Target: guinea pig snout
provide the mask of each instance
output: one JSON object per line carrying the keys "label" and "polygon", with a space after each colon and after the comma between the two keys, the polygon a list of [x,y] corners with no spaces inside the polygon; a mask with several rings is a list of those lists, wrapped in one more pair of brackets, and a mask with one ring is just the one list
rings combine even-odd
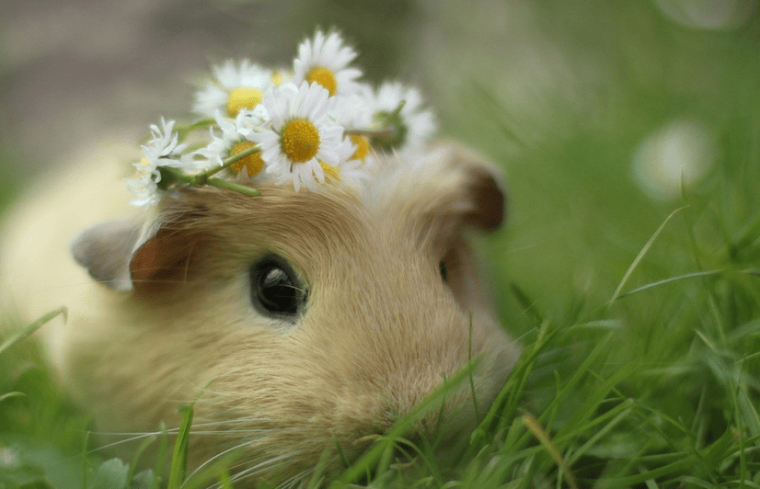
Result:
{"label": "guinea pig snout", "polygon": [[464,381],[444,388],[445,394],[423,415],[413,420],[405,436],[449,440],[474,427],[480,406],[487,409],[504,381],[509,368],[503,351],[510,346],[505,340],[500,342],[498,326],[488,318],[473,318],[458,311],[452,312],[438,309],[430,313],[399,312],[388,322],[365,329],[368,333],[345,343],[345,358],[350,358],[350,363],[342,368],[354,390],[343,393],[338,403],[347,406],[356,406],[356,399],[362,399],[363,405],[352,414],[362,427],[354,433],[358,441],[367,435],[384,434],[397,422],[416,412],[445,381],[464,369],[472,368],[471,375]]}

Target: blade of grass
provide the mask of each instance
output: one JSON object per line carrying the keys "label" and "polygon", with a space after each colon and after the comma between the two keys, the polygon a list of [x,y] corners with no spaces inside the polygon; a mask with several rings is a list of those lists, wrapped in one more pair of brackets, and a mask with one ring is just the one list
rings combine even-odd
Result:
{"label": "blade of grass", "polygon": [[703,277],[722,274],[726,271],[722,270],[711,270],[713,271],[696,272],[666,279],[654,282],[631,290],[625,293],[621,294],[617,297],[618,300],[631,295],[653,288],[670,283],[687,279]]}
{"label": "blade of grass", "polygon": [[694,467],[696,461],[691,457],[688,456],[669,464],[652,470],[648,470],[632,476],[621,477],[599,480],[595,486],[601,488],[611,488],[628,487],[643,483],[648,480],[655,479],[674,474],[683,473],[688,473],[690,469]]}
{"label": "blade of grass", "polygon": [[525,413],[521,417],[522,422],[526,427],[538,440],[541,444],[548,452],[562,472],[567,480],[568,485],[573,489],[578,488],[575,478],[569,466],[565,461],[562,455],[556,447],[548,433],[545,431],[536,418],[529,413]]}
{"label": "blade of grass", "polygon": [[229,474],[227,470],[222,470],[219,475],[220,487],[222,489],[234,489]]}
{"label": "blade of grass", "polygon": [[[330,454],[330,450],[325,449],[320,457],[319,461],[315,467],[314,471],[307,484],[306,489],[318,489],[324,486],[324,474]],[[349,465],[345,460],[343,463],[348,467]],[[334,437],[335,443],[338,444],[337,438]]]}
{"label": "blade of grass", "polygon": [[486,439],[486,434],[502,430],[513,417],[519,403],[528,378],[534,367],[537,358],[556,335],[557,331],[547,332],[549,326],[546,322],[539,330],[538,337],[533,345],[523,351],[507,381],[499,393],[479,425],[473,432],[471,436],[470,444],[475,445]]}
{"label": "blade of grass", "polygon": [[653,244],[668,222],[679,212],[689,206],[685,206],[675,210],[667,217],[650,238],[633,261],[624,275],[619,284],[612,297],[608,302],[608,306],[615,302],[619,297],[621,292],[631,275]]}
{"label": "blade of grass", "polygon": [[682,476],[675,480],[681,481],[684,484],[679,487],[701,487],[707,489],[712,489],[720,487],[706,481],[690,476]]}
{"label": "blade of grass", "polygon": [[573,375],[566,381],[565,381],[561,391],[559,391],[551,403],[546,409],[544,413],[539,418],[540,421],[545,421],[545,417],[553,410],[555,405],[563,402],[567,397],[572,395],[576,390],[578,385],[584,377],[588,376],[592,366],[598,362],[605,355],[609,353],[609,349],[608,344],[612,337],[612,334],[606,334],[597,344],[575,371]]}
{"label": "blade of grass", "polygon": [[523,290],[519,286],[514,283],[510,283],[510,291],[526,312],[528,312],[532,315],[535,322],[538,326],[543,323],[544,319],[540,311],[537,310],[535,301],[531,300]]}
{"label": "blade of grass", "polygon": [[0,396],[0,403],[8,399],[18,397],[23,397],[27,395],[22,392],[10,392]]}
{"label": "blade of grass", "polygon": [[88,462],[86,454],[87,454],[89,445],[89,441],[91,433],[90,430],[86,432],[83,442],[82,451],[81,458],[82,456],[82,488],[87,489],[89,485],[88,482]]}
{"label": "blade of grass", "polygon": [[640,366],[633,364],[629,364],[623,366],[608,378],[606,379],[591,392],[586,395],[586,399],[573,413],[558,432],[555,438],[565,440],[571,438],[573,433],[577,433],[585,425],[602,402],[613,388],[623,380],[631,376]]}
{"label": "blade of grass", "polygon": [[217,478],[223,485],[224,481],[223,479],[227,472],[227,468],[234,462],[239,459],[241,455],[241,451],[232,451],[227,453],[223,456],[218,458],[212,463],[208,465],[201,471],[195,473],[182,483],[182,489],[198,489],[210,487],[209,482]]}
{"label": "blade of grass", "polygon": [[730,426],[718,439],[709,446],[702,450],[703,458],[706,464],[717,468],[722,460],[726,459],[733,444],[736,435]]}
{"label": "blade of grass", "polygon": [[0,355],[14,345],[31,335],[42,326],[59,315],[63,315],[65,322],[67,315],[67,307],[61,307],[46,314],[27,326],[21,329],[0,345]]}
{"label": "blade of grass", "polygon": [[634,403],[632,399],[627,400],[591,422],[583,426],[583,432],[599,423],[611,416],[615,416],[612,420],[599,430],[594,433],[586,443],[572,453],[567,460],[568,465],[572,466],[585,452],[609,432],[632,412],[632,407]]}
{"label": "blade of grass", "polygon": [[754,437],[760,436],[760,420],[756,408],[750,399],[745,386],[741,386],[738,390],[738,407],[744,421],[744,423],[747,427],[751,435]]}
{"label": "blade of grass", "polygon": [[[609,353],[609,348],[606,346],[613,335],[609,334],[604,337],[586,357],[583,363],[575,370],[571,378],[567,380],[561,391],[557,392],[551,402],[544,408],[544,412],[538,417],[539,422],[546,423],[548,418],[556,411],[557,407],[576,392],[577,386],[583,378],[589,374],[590,368],[593,365],[605,354]],[[510,430],[505,442],[514,447],[524,447],[530,439],[531,433],[522,433],[517,441],[513,438],[518,434],[516,430]],[[500,432],[504,429],[509,418],[503,418],[497,431]],[[521,425],[513,424],[513,427]]]}
{"label": "blade of grass", "polygon": [[130,484],[138,466],[139,459],[144,451],[157,439],[157,435],[153,435],[148,438],[142,442],[135,452],[131,460],[130,468],[127,479],[127,483]]}
{"label": "blade of grass", "polygon": [[[348,460],[336,436],[333,433],[333,441],[335,445],[338,455],[345,468],[347,468],[351,465]],[[323,459],[324,457],[324,453],[322,457]]]}
{"label": "blade of grass", "polygon": [[150,489],[158,489],[161,485],[163,481],[164,468],[169,446],[168,435],[167,429],[164,421],[161,421],[160,426],[160,434],[161,432],[159,449],[154,472],[156,476],[153,480]]}
{"label": "blade of grass", "polygon": [[742,249],[747,247],[755,240],[760,233],[760,212],[759,212],[737,232],[732,237],[730,246],[736,249]]}
{"label": "blade of grass", "polygon": [[194,412],[192,404],[188,406],[181,406],[180,409],[183,414],[183,418],[177,436],[172,457],[169,478],[167,486],[168,489],[179,489],[182,485],[185,479],[187,455],[190,429]]}
{"label": "blade of grass", "polygon": [[[473,375],[473,369],[470,369],[469,382],[475,415],[475,420],[480,420],[480,412],[477,400],[476,392]],[[472,315],[470,314],[469,320],[468,343],[468,363],[472,362],[473,355],[472,354],[472,338],[473,328]]]}
{"label": "blade of grass", "polygon": [[183,418],[177,436],[171,462],[170,474],[167,486],[168,489],[179,489],[185,481],[188,448],[190,432],[194,413],[194,405],[206,389],[210,383],[209,382],[199,391],[189,405],[180,406],[179,411],[183,413]]}

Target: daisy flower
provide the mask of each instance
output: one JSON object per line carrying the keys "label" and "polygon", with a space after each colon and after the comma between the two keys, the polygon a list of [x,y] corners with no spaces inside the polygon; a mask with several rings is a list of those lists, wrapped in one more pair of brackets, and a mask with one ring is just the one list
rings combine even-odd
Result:
{"label": "daisy flower", "polygon": [[365,180],[369,179],[369,173],[365,170],[367,166],[363,161],[354,157],[357,151],[356,146],[347,136],[338,149],[338,158],[339,162],[336,166],[332,166],[320,161],[320,164],[324,172],[326,182],[339,181],[352,185],[359,185]]}
{"label": "daisy flower", "polygon": [[[341,97],[337,100],[334,112],[334,119],[348,131],[353,130],[364,130],[372,128],[372,108],[369,102],[372,94],[370,87],[362,85],[359,93],[345,97]],[[348,156],[352,159],[356,159],[368,164],[375,162],[371,148],[370,140],[367,136],[358,134],[351,134],[348,136],[355,149],[353,154]]]}
{"label": "daisy flower", "polygon": [[[396,134],[389,138],[381,138],[373,143],[377,148],[387,150],[394,149],[398,152],[416,151],[422,148],[426,142],[437,129],[434,113],[430,110],[424,109],[421,95],[417,89],[405,86],[397,82],[382,84],[375,93],[372,103],[375,122],[395,128]],[[397,109],[403,99],[404,105],[398,115],[392,116],[393,112]]]}
{"label": "daisy flower", "polygon": [[267,89],[274,85],[272,72],[246,60],[242,60],[238,65],[231,60],[227,60],[223,65],[212,67],[214,79],[206,83],[206,87],[195,94],[194,112],[206,117],[215,117],[216,111],[221,111],[227,116],[235,118],[242,109],[254,109],[261,101]]}
{"label": "daisy flower", "polygon": [[330,96],[339,95],[347,95],[357,90],[358,84],[355,80],[363,74],[359,69],[347,67],[358,54],[349,47],[343,45],[343,41],[339,34],[335,32],[325,36],[321,31],[317,31],[313,39],[308,39],[299,44],[298,55],[294,62],[294,73],[293,82],[299,85],[305,81],[319,84],[329,91]]}
{"label": "daisy flower", "polygon": [[134,205],[142,205],[153,206],[157,204],[160,199],[157,184],[162,178],[158,167],[170,167],[194,171],[196,167],[190,156],[182,153],[186,148],[186,144],[178,144],[178,135],[174,130],[175,120],[166,121],[162,117],[160,129],[156,124],[150,126],[152,136],[146,145],[142,145],[143,158],[133,165],[137,171],[137,179],[126,179],[129,191],[136,195],[137,199],[130,202]]}
{"label": "daisy flower", "polygon": [[[254,110],[242,109],[233,122],[225,118],[218,110],[215,118],[221,134],[217,135],[211,127],[210,132],[212,140],[206,147],[196,151],[194,154],[203,158],[199,164],[200,169],[204,170],[223,165],[223,160],[231,156],[258,145],[264,130],[264,126],[268,123],[268,115],[266,109],[260,104]],[[230,171],[240,180],[246,182],[260,174],[264,167],[264,163],[261,157],[261,152],[257,152],[243,158],[230,166]]]}
{"label": "daisy flower", "polygon": [[271,128],[263,133],[261,140],[262,147],[261,156],[267,164],[267,172],[275,175],[278,185],[290,180],[298,192],[302,183],[310,189],[315,189],[315,179],[321,183],[325,182],[325,173],[320,161],[332,167],[339,164],[339,151],[343,138],[343,127],[327,116],[334,104],[334,99],[329,97],[329,92],[320,85],[304,82],[298,87],[292,84],[287,84],[275,90],[267,92],[262,103],[268,112],[271,122]]}

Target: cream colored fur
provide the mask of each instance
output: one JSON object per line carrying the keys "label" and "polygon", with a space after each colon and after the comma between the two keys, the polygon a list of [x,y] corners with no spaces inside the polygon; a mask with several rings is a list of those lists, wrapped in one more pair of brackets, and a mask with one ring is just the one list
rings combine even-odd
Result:
{"label": "cream colored fur", "polygon": [[[73,399],[94,413],[98,429],[104,432],[147,432],[157,430],[162,419],[171,427],[178,424],[177,406],[190,400],[210,381],[196,406],[195,428],[199,433],[191,437],[191,467],[199,465],[229,448],[240,447],[245,454],[235,469],[244,482],[267,476],[282,480],[308,474],[325,450],[334,452],[335,439],[349,457],[356,457],[368,444],[356,441],[386,430],[449,376],[467,364],[470,352],[485,359],[474,378],[479,405],[485,408],[502,386],[519,351],[497,323],[482,290],[478,272],[462,233],[468,227],[494,228],[494,214],[502,205],[491,167],[476,156],[453,145],[443,145],[422,161],[384,161],[362,193],[331,184],[317,193],[263,185],[260,198],[209,188],[184,191],[177,199],[166,199],[160,210],[162,229],[136,256],[131,266],[134,291],[117,291],[96,282],[71,257],[69,245],[82,230],[108,219],[136,217],[122,178],[122,148],[93,156],[38,185],[19,205],[6,226],[0,258],[4,306],[14,307],[27,322],[62,304],[69,308],[69,322],[57,319],[42,330],[52,363]],[[308,308],[296,325],[262,317],[251,305],[247,268],[267,252],[279,254],[301,275],[309,290]],[[453,435],[474,422],[468,385],[451,396],[444,409],[445,426]],[[421,421],[410,436],[431,435],[436,426],[437,411]],[[445,284],[438,269],[440,260],[446,260],[450,278]],[[338,455],[332,452],[328,468],[340,467]],[[97,262],[117,257],[95,256]]]}

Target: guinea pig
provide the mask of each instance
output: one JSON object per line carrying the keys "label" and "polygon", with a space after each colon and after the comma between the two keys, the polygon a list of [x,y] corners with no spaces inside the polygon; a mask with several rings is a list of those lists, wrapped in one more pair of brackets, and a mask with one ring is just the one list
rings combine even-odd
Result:
{"label": "guinea pig", "polygon": [[393,155],[381,157],[369,180],[360,190],[334,183],[313,192],[295,192],[292,186],[258,185],[259,197],[213,187],[184,188],[164,199],[152,213],[135,215],[124,186],[123,166],[113,163],[114,155],[96,151],[43,182],[21,202],[6,224],[0,260],[5,307],[13,307],[26,322],[62,305],[68,308],[68,320],[58,317],[39,332],[53,368],[73,400],[92,412],[99,433],[156,432],[162,420],[171,428],[179,425],[178,406],[196,398],[194,425],[200,433],[190,437],[188,467],[197,467],[229,449],[243,453],[231,468],[234,480],[249,484],[262,479],[295,481],[307,478],[322,456],[329,471],[342,468],[341,455],[353,460],[366,449],[370,435],[383,434],[447,378],[468,365],[473,356],[481,359],[470,383],[451,393],[442,407],[416,422],[409,437],[431,434],[442,417],[451,436],[464,434],[477,422],[472,393],[482,408],[491,404],[517,359],[519,348],[496,320],[466,236],[471,231],[495,231],[503,221],[505,200],[497,170],[479,156],[453,143],[438,144],[411,162]]}

